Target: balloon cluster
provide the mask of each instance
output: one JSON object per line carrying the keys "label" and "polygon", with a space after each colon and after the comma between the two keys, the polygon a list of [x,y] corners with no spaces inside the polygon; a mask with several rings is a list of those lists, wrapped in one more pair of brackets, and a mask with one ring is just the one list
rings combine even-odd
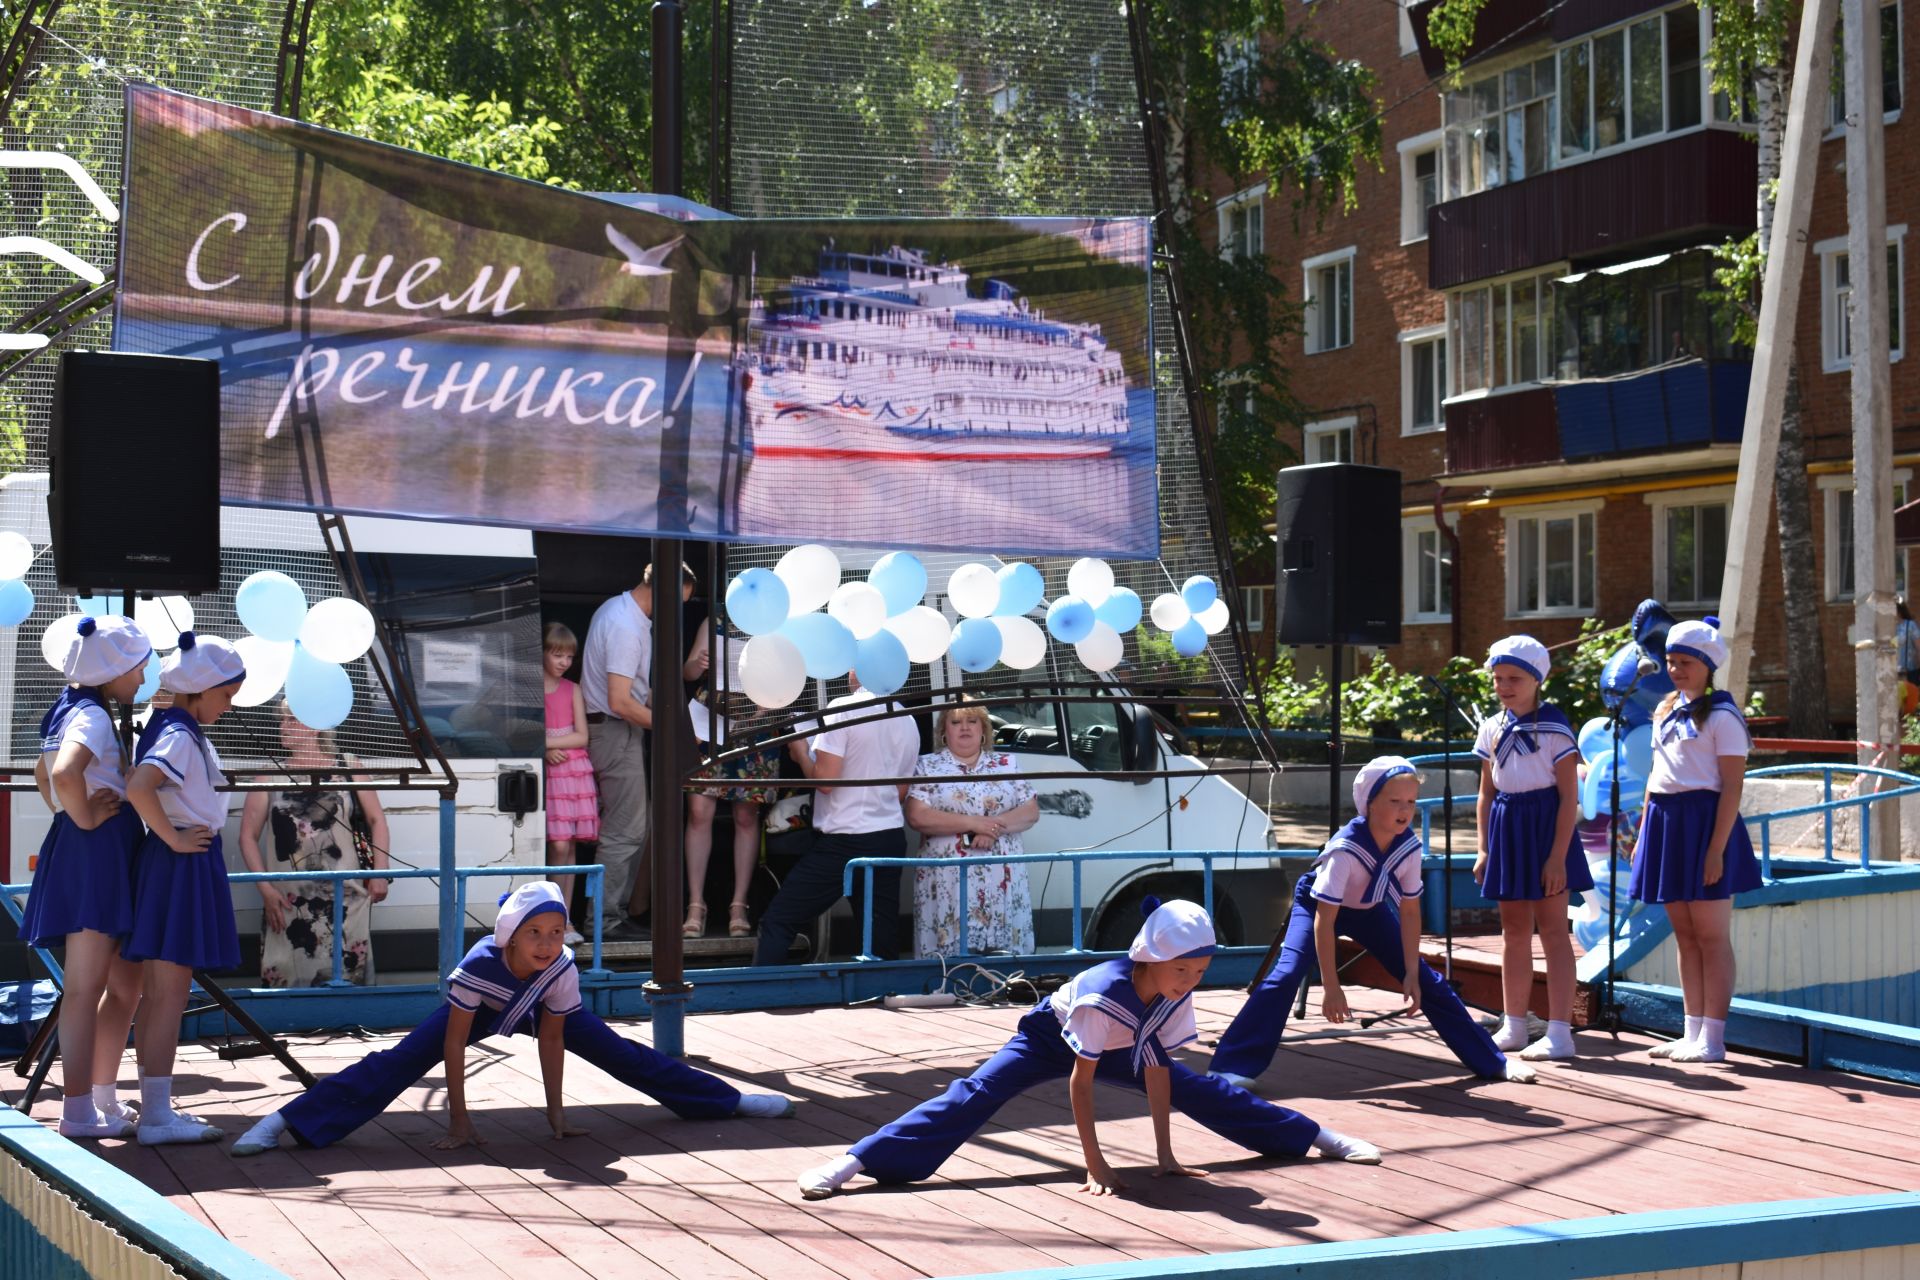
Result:
{"label": "balloon cluster", "polygon": [[35,558],[35,551],[29,540],[16,531],[0,532],[0,627],[17,627],[30,616],[35,605],[35,596],[23,580]]}
{"label": "balloon cluster", "polygon": [[319,730],[331,729],[344,721],[352,709],[354,693],[345,665],[363,657],[375,638],[375,621],[367,607],[347,597],[324,600],[310,607],[300,584],[286,574],[268,570],[254,573],[241,583],[235,595],[235,611],[250,634],[235,642],[248,672],[234,699],[235,705],[245,707],[264,705],[285,687],[289,710],[302,723]]}
{"label": "balloon cluster", "polygon": [[[945,595],[958,621],[925,604],[930,576],[914,554],[896,551],[879,558],[863,580],[841,581],[841,563],[831,549],[810,543],[789,550],[773,569],[748,568],[729,583],[725,595],[728,620],[749,638],[739,658],[740,689],[757,705],[773,710],[798,699],[808,679],[831,679],[852,672],[866,689],[881,697],[898,691],[908,680],[912,663],[930,664],[947,655],[963,672],[980,673],[998,664],[1025,671],[1044,661],[1047,635],[1074,647],[1082,664],[1096,674],[1112,669],[1123,658],[1123,635],[1138,625],[1144,610],[1138,593],[1117,584],[1106,562],[1083,557],[1068,572],[1068,592],[1045,606],[1045,631],[1028,615],[1045,603],[1045,582],[1036,566],[1018,561],[997,568],[977,562],[960,565],[947,579]],[[1198,655],[1229,620],[1212,580],[1195,576],[1181,590],[1155,600],[1154,619],[1184,657]]]}

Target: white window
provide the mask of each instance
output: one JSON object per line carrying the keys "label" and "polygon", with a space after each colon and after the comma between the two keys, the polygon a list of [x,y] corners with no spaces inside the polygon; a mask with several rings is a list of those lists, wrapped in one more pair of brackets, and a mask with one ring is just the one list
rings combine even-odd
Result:
{"label": "white window", "polygon": [[[1410,623],[1450,622],[1453,610],[1453,542],[1439,528],[1431,516],[1403,517],[1403,561],[1405,572],[1403,583],[1404,619]],[[1457,528],[1457,516],[1448,516],[1448,533]]]}
{"label": "white window", "polygon": [[1220,252],[1223,257],[1256,256],[1264,253],[1264,217],[1263,208],[1266,183],[1224,198],[1216,207]]}
{"label": "white window", "polygon": [[[1828,599],[1833,602],[1851,602],[1855,594],[1854,480],[1851,475],[1820,476],[1818,484],[1823,493],[1825,527],[1828,535],[1825,540],[1825,575]],[[1912,472],[1908,468],[1894,472],[1892,506],[1896,509],[1908,501]],[[1894,566],[1896,593],[1906,595],[1908,578],[1905,549],[1896,548]]]}
{"label": "white window", "polygon": [[1250,419],[1254,412],[1254,385],[1248,380],[1235,378],[1228,380],[1220,390],[1215,425],[1216,431],[1223,430],[1236,413]]}
{"label": "white window", "polygon": [[1302,456],[1306,464],[1353,462],[1354,433],[1357,425],[1357,416],[1348,416],[1308,424],[1304,427]]}
{"label": "white window", "polygon": [[1648,495],[1647,502],[1652,509],[1654,554],[1654,595],[1670,605],[1691,608],[1718,605],[1725,566],[1732,490],[1724,488],[1676,491]]}
{"label": "white window", "polygon": [[1446,325],[1438,325],[1400,333],[1402,404],[1402,435],[1409,435],[1445,428],[1443,405],[1449,393]]}
{"label": "white window", "polygon": [[1580,616],[1590,614],[1594,608],[1596,571],[1595,533],[1599,503],[1579,506],[1518,509],[1506,518],[1506,555],[1509,616]]}
{"label": "white window", "polygon": [[1399,51],[1403,57],[1418,53],[1418,44],[1408,11],[1410,6],[1416,0],[1397,0]]}
{"label": "white window", "polygon": [[[1903,60],[1901,56],[1901,16],[1899,0],[1884,0],[1880,9],[1881,31],[1881,74],[1883,116],[1890,123],[1897,118],[1901,110],[1903,94]],[[1843,33],[1841,21],[1836,19],[1831,77],[1830,124],[1839,129],[1845,122]]]}
{"label": "white window", "polygon": [[1439,198],[1439,148],[1440,134],[1436,131],[1402,141],[1398,147],[1401,179],[1401,240],[1403,244],[1425,240],[1428,235],[1428,211]]}
{"label": "white window", "polygon": [[[1821,262],[1822,301],[1822,345],[1823,367],[1828,373],[1850,369],[1853,345],[1852,326],[1852,274],[1844,236],[1814,245]],[[1888,227],[1887,301],[1890,359],[1897,360],[1903,356],[1904,277],[1904,224]]]}
{"label": "white window", "polygon": [[1247,629],[1250,633],[1263,631],[1268,610],[1268,601],[1274,589],[1272,586],[1252,586],[1243,588],[1243,616]]}
{"label": "white window", "polygon": [[1306,260],[1303,265],[1306,312],[1306,352],[1312,354],[1347,347],[1353,342],[1353,300],[1355,247],[1347,248]]}
{"label": "white window", "polygon": [[1558,156],[1569,160],[1664,133],[1698,126],[1701,119],[1701,14],[1694,5],[1686,5],[1584,38],[1558,49]]}
{"label": "white window", "polygon": [[1453,362],[1450,390],[1455,394],[1550,379],[1553,372],[1553,316],[1552,281],[1559,272],[1551,271],[1457,291],[1450,296],[1450,355]]}
{"label": "white window", "polygon": [[1243,118],[1243,104],[1255,94],[1259,87],[1256,79],[1259,65],[1259,38],[1257,32],[1222,38],[1217,47],[1216,56],[1221,78],[1221,97],[1225,122],[1232,124]]}

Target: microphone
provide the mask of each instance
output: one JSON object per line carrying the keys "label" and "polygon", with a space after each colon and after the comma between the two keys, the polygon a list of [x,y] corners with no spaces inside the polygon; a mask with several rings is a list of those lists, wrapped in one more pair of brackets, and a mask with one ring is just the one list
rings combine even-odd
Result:
{"label": "microphone", "polygon": [[1638,660],[1633,677],[1624,690],[1623,695],[1632,693],[1641,681],[1659,671],[1661,664],[1650,655],[1643,652]]}

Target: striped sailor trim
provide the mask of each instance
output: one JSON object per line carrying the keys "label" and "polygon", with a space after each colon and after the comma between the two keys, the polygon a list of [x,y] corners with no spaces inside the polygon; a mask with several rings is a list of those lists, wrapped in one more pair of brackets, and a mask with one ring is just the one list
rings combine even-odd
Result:
{"label": "striped sailor trim", "polygon": [[502,985],[479,976],[464,968],[456,968],[449,979],[450,984],[465,988],[483,996],[489,996],[504,1001],[512,1000],[519,988]]}
{"label": "striped sailor trim", "polygon": [[563,949],[560,957],[539,974],[530,979],[517,996],[503,1011],[498,1025],[506,1034],[512,1034],[530,1016],[536,1004],[559,977],[575,965],[571,950]]}
{"label": "striped sailor trim", "polygon": [[177,782],[184,783],[186,779],[184,773],[170,761],[150,751],[147,756],[139,763],[146,764],[151,764],[161,768],[173,777]]}

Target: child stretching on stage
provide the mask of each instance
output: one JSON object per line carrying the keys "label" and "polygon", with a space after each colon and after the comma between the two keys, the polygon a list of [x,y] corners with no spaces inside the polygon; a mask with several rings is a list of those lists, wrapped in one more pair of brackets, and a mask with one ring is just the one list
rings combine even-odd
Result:
{"label": "child stretching on stage", "polygon": [[120,942],[132,927],[132,864],[142,833],[132,809],[123,807],[126,785],[122,748],[106,703],[128,703],[138,690],[152,646],[137,626],[122,617],[82,618],[62,669],[70,683],[41,721],[41,753],[35,764],[35,782],[55,818],[40,850],[24,914],[21,937],[32,947],[66,947],[58,1031],[65,1097],[58,1132],[69,1138],[125,1137],[133,1132],[134,1113],[116,1098],[116,1076],[140,993],[140,967],[118,955]]}
{"label": "child stretching on stage", "polygon": [[161,687],[173,694],[172,707],[154,712],[138,741],[127,796],[149,830],[134,860],[132,929],[121,951],[126,960],[143,962],[143,1001],[134,1036],[143,1097],[136,1138],[144,1145],[217,1141],[223,1131],[171,1107],[171,1080],[181,1023],[195,970],[224,970],[239,964],[239,947],[220,835],[229,809],[227,799],[217,788],[224,779],[221,760],[203,731],[229,709],[246,671],[236,648],[224,640],[187,631],[161,669]]}
{"label": "child stretching on stage", "polygon": [[556,1139],[587,1132],[567,1124],[563,1113],[562,1086],[564,1055],[571,1051],[628,1085],[655,1098],[683,1119],[791,1116],[794,1103],[779,1095],[744,1095],[718,1078],[620,1036],[581,1004],[577,967],[563,940],[568,927],[565,904],[552,882],[527,883],[503,897],[493,936],[474,945],[451,975],[447,1002],[392,1048],[374,1052],[356,1064],[328,1078],[248,1130],[233,1147],[234,1156],[254,1156],[273,1149],[288,1130],[304,1146],[327,1147],[372,1120],[435,1065],[444,1062],[449,1110],[448,1133],[432,1145],[442,1150],[486,1143],[468,1115],[464,1094],[466,1046],[495,1034],[537,1034],[549,1125]]}
{"label": "child stretching on stage", "polygon": [[[1483,840],[1472,871],[1485,896],[1500,904],[1504,1022],[1494,1046],[1528,1060],[1571,1059],[1576,1053],[1570,1022],[1577,979],[1568,918],[1568,892],[1592,890],[1592,875],[1576,835],[1579,752],[1575,732],[1562,711],[1540,701],[1540,688],[1551,666],[1547,648],[1528,635],[1499,639],[1490,649],[1487,663],[1502,710],[1481,723],[1473,753],[1484,761],[1475,818]],[[1542,941],[1548,981],[1547,1032],[1538,1042],[1527,1045],[1527,1011],[1533,984],[1532,936],[1537,928]]]}
{"label": "child stretching on stage", "polygon": [[1676,690],[1661,703],[1654,718],[1654,754],[1645,813],[1634,852],[1629,894],[1634,900],[1665,905],[1677,943],[1686,1018],[1684,1037],[1652,1050],[1652,1055],[1676,1062],[1713,1062],[1725,1059],[1725,1024],[1734,989],[1735,967],[1730,937],[1732,894],[1760,886],[1760,871],[1739,807],[1750,740],[1744,719],[1730,693],[1712,690],[1711,677],[1728,652],[1717,630],[1706,622],[1683,622],[1672,627],[1666,638],[1666,668]]}
{"label": "child stretching on stage", "polygon": [[1109,1167],[1097,1141],[1093,1099],[1095,1078],[1143,1091],[1148,1099],[1158,1156],[1156,1175],[1207,1176],[1176,1161],[1170,1146],[1170,1111],[1176,1108],[1215,1132],[1267,1156],[1301,1156],[1311,1147],[1354,1163],[1380,1163],[1379,1151],[1213,1077],[1200,1076],[1170,1057],[1173,1050],[1198,1038],[1190,993],[1197,987],[1215,949],[1215,935],[1208,915],[1192,902],[1147,902],[1152,911],[1125,957],[1087,969],[1024,1016],[1010,1042],[974,1074],[853,1146],[847,1154],[799,1176],[798,1187],[805,1199],[827,1198],[863,1170],[882,1183],[906,1183],[928,1178],[1008,1100],[1042,1082],[1068,1076],[1070,1101],[1088,1172],[1081,1190],[1097,1195],[1113,1194],[1127,1185]]}
{"label": "child stretching on stage", "polygon": [[1211,1065],[1213,1076],[1245,1088],[1271,1064],[1298,988],[1317,957],[1323,986],[1322,1014],[1329,1022],[1347,1022],[1351,1012],[1339,980],[1336,938],[1342,935],[1361,944],[1402,985],[1411,1013],[1422,1012],[1455,1055],[1479,1077],[1526,1083],[1536,1078],[1530,1065],[1504,1057],[1450,987],[1419,955],[1420,923],[1417,904],[1402,915],[1397,904],[1421,894],[1421,842],[1411,829],[1420,781],[1413,765],[1402,757],[1382,756],[1359,769],[1352,788],[1357,815],[1330,840],[1312,868],[1296,884],[1293,907],[1283,945],[1273,965],[1220,1040]]}

